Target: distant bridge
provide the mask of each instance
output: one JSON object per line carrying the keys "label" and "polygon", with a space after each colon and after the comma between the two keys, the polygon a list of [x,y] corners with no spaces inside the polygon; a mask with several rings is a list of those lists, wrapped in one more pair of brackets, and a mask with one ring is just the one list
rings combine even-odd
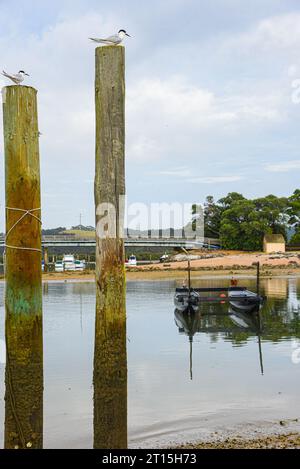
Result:
{"label": "distant bridge", "polygon": [[[208,238],[191,239],[187,238],[174,238],[170,237],[166,238],[151,237],[147,238],[135,237],[124,238],[125,247],[154,247],[178,249],[184,248],[187,249],[197,249],[205,247],[211,248],[220,247],[220,242],[218,239]],[[88,247],[86,248],[96,247],[96,241],[94,238],[80,237],[73,235],[48,235],[42,237],[42,246],[45,248],[69,248],[71,247],[76,248],[80,247],[81,248]],[[5,240],[2,236],[0,239],[0,248],[4,249],[5,244]]]}

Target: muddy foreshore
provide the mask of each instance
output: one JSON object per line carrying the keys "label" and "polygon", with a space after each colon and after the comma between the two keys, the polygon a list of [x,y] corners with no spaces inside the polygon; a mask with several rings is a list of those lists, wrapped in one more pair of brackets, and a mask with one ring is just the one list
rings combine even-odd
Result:
{"label": "muddy foreshore", "polygon": [[251,439],[247,439],[243,438],[238,435],[235,437],[223,439],[217,439],[207,442],[192,443],[179,446],[180,449],[213,449],[300,449],[300,433],[287,433],[289,434],[264,436]]}
{"label": "muddy foreshore", "polygon": [[300,449],[300,422],[298,418],[265,422],[254,422],[251,424],[242,425],[238,428],[225,429],[216,431],[210,434],[209,437],[172,446],[181,449]]}

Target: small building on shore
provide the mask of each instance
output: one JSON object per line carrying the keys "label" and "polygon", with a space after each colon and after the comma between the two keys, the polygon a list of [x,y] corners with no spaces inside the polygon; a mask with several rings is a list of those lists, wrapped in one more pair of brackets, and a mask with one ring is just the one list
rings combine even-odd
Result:
{"label": "small building on shore", "polygon": [[265,253],[268,253],[280,252],[285,253],[286,251],[286,243],[283,235],[281,234],[267,234],[264,236],[263,249]]}

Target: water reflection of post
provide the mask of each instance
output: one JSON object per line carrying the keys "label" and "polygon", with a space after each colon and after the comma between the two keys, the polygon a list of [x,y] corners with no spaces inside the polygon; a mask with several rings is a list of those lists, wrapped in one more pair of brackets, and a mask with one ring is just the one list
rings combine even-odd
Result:
{"label": "water reflection of post", "polygon": [[83,304],[82,297],[82,293],[80,290],[80,319],[81,333],[83,333]]}
{"label": "water reflection of post", "polygon": [[5,333],[6,337],[5,406],[5,449],[41,448],[43,441],[43,369],[42,316],[41,241],[41,232],[40,219],[41,215],[38,131],[36,90],[30,87],[10,86],[4,89],[3,102],[5,154],[6,218],[6,279],[5,302],[6,312]]}
{"label": "water reflection of post", "polygon": [[6,359],[5,382],[6,387],[5,392],[5,448],[8,449],[42,448],[43,444],[43,362],[42,339],[42,318],[37,316],[34,321],[21,321],[16,324],[15,318],[9,314],[6,319]]}
{"label": "water reflection of post", "polygon": [[190,349],[190,353],[189,357],[190,361],[190,379],[193,380],[193,338],[195,334],[199,329],[201,324],[201,314],[192,310],[193,309],[188,309],[185,311],[181,311],[176,308],[174,313],[175,319],[175,323],[179,329],[179,333],[184,333],[189,337]]}
{"label": "water reflection of post", "polygon": [[193,380],[193,371],[192,354],[193,338],[193,336],[191,336],[189,337],[190,345],[190,379]]}
{"label": "water reflection of post", "polygon": [[123,46],[115,47],[105,46],[96,49],[96,160],[95,195],[97,233],[96,262],[96,320],[94,366],[94,448],[112,449],[127,448],[127,360],[126,349],[125,266],[125,259],[123,237],[123,209],[120,203],[120,196],[125,194],[124,154],[125,134],[124,110],[125,96],[125,55]]}
{"label": "water reflection of post", "polygon": [[260,362],[261,374],[264,375],[263,358],[262,347],[261,338],[262,326],[261,319],[261,315],[260,308],[259,308],[257,313],[258,315],[258,336],[259,354]]}
{"label": "water reflection of post", "polygon": [[[126,344],[126,324],[121,318],[116,316],[111,323],[106,323],[105,318],[100,318],[97,313],[96,324],[94,366],[94,448],[113,449],[123,449],[127,447],[127,367]],[[116,313],[120,303],[116,301]]]}

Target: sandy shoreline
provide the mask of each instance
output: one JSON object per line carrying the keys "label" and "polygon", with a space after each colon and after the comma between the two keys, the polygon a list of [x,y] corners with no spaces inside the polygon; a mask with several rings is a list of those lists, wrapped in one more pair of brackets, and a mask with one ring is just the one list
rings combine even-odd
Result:
{"label": "sandy shoreline", "polygon": [[[245,253],[219,252],[216,254],[203,254],[202,258],[191,261],[191,271],[192,278],[212,278],[217,276],[227,278],[231,277],[232,275],[240,277],[256,277],[256,264],[260,261],[261,269],[261,277],[286,276],[300,276],[300,255],[298,252],[292,253],[267,255],[262,253]],[[186,259],[182,261],[172,262],[165,264],[160,264],[140,265],[136,267],[126,268],[126,275],[127,281],[165,280],[170,279],[179,280],[186,277],[187,264]],[[65,280],[73,279],[94,281],[94,272],[86,273],[74,273],[65,273],[59,274],[51,273],[42,275],[44,280],[58,279]]]}
{"label": "sandy shoreline", "polygon": [[[300,253],[296,252],[283,254],[273,254],[269,255],[261,253],[221,252],[212,254],[203,254],[201,259],[196,259],[191,261],[191,274],[192,278],[212,278],[217,277],[229,278],[233,276],[240,277],[256,277],[256,264],[260,261],[262,278],[295,276],[296,277],[300,276]],[[180,280],[186,277],[187,264],[186,260],[164,264],[155,264],[141,265],[134,267],[126,268],[126,275],[127,281],[167,280],[169,279]],[[87,271],[83,272],[43,273],[43,281],[62,281],[66,282],[71,281],[90,282],[94,281],[95,275],[94,271]],[[4,280],[1,275],[0,280]]]}

